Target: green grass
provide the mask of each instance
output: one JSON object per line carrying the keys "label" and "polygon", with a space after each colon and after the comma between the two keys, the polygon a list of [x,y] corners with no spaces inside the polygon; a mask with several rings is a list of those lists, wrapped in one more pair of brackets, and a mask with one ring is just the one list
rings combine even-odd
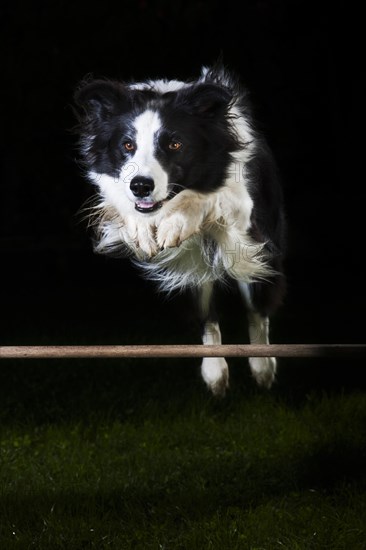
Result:
{"label": "green grass", "polygon": [[157,549],[249,549],[254,550],[353,549],[366,549],[366,397],[360,390],[294,391],[282,379],[271,392],[258,391],[248,374],[248,369],[234,361],[232,368],[232,388],[225,400],[215,401],[205,390],[196,366],[183,362],[151,361],[147,364],[132,360],[122,362],[35,362],[2,364],[0,374],[0,425],[1,429],[0,464],[0,549]]}

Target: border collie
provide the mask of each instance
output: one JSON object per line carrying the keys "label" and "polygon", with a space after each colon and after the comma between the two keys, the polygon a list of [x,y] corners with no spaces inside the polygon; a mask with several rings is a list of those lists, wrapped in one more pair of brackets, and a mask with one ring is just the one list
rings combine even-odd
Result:
{"label": "border collie", "polygon": [[[247,309],[250,343],[268,344],[269,317],[281,302],[284,294],[283,260],[285,229],[282,194],[273,157],[263,137],[254,127],[247,91],[241,86],[236,77],[222,67],[204,68],[199,77],[191,81],[168,80],[149,80],[142,82],[124,82],[104,80],[85,80],[76,91],[75,100],[79,122],[80,148],[88,179],[96,186],[98,203],[91,209],[90,217],[97,234],[95,249],[98,253],[131,256],[142,268],[146,276],[156,281],[160,288],[168,292],[190,288],[196,297],[203,327],[203,344],[221,344],[221,335],[214,303],[214,287],[229,280],[235,281]],[[229,381],[228,366],[225,358],[203,358],[201,369],[203,379],[215,395],[224,395]],[[269,388],[275,379],[276,358],[249,358],[251,372],[259,384]]]}

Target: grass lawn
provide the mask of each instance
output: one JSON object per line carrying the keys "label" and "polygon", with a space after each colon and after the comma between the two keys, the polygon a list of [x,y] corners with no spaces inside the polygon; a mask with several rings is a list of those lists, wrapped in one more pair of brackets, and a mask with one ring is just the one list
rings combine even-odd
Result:
{"label": "grass lawn", "polygon": [[298,385],[293,374],[287,379],[281,372],[276,386],[270,393],[257,389],[250,377],[247,365],[235,360],[231,363],[231,389],[226,399],[217,401],[209,395],[200,379],[196,363],[166,360],[114,361],[2,362],[0,372],[0,549],[158,549],[249,549],[253,550],[340,549],[366,549],[366,400],[364,391],[340,387],[323,390]]}

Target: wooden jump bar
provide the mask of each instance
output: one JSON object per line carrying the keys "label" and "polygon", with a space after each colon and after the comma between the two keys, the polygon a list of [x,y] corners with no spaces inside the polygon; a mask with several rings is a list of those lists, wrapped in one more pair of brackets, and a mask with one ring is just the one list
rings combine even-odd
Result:
{"label": "wooden jump bar", "polygon": [[366,344],[272,344],[268,345],[262,344],[252,344],[248,345],[131,345],[117,346],[113,345],[71,346],[0,346],[0,359],[54,359],[87,358],[169,358],[210,357],[283,357],[302,358],[306,357],[343,358],[366,358]]}

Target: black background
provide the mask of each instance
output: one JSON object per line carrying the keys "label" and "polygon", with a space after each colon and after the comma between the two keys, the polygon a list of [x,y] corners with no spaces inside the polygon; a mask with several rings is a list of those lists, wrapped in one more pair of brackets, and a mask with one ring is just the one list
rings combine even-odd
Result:
{"label": "black background", "polygon": [[[365,297],[362,261],[364,246],[363,150],[360,144],[360,107],[364,99],[362,83],[364,70],[362,29],[359,16],[343,3],[255,0],[238,3],[216,1],[191,3],[177,0],[84,3],[57,0],[52,2],[3,2],[1,7],[3,123],[1,186],[1,344],[148,343],[187,343],[199,338],[186,296],[165,300],[155,292],[153,285],[142,280],[127,260],[113,260],[93,255],[90,235],[79,211],[92,190],[77,166],[76,138],[72,131],[75,121],[71,106],[74,88],[86,74],[131,80],[159,77],[184,79],[198,74],[201,66],[212,64],[221,54],[226,65],[239,73],[252,94],[258,117],[277,158],[284,185],[289,228],[288,297],[272,326],[273,342],[363,342]],[[235,299],[224,293],[222,299],[224,317],[225,342],[246,341],[245,325]]]}

